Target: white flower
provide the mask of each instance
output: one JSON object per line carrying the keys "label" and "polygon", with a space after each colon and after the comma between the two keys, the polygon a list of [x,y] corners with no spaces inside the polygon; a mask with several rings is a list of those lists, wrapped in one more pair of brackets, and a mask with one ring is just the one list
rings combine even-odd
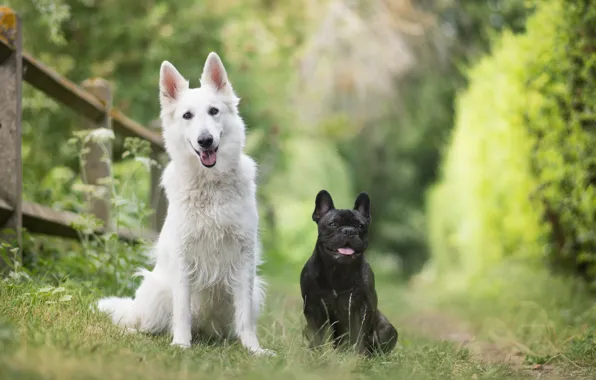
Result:
{"label": "white flower", "polygon": [[99,128],[91,131],[87,137],[89,141],[97,142],[98,143],[102,143],[107,142],[114,139],[115,138],[115,134],[114,133],[111,129],[103,128]]}

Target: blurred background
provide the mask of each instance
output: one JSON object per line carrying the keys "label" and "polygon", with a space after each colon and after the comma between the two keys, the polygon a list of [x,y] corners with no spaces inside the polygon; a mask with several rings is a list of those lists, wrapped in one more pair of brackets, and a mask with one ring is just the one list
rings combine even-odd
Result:
{"label": "blurred background", "polygon": [[[594,379],[596,368],[596,14],[595,0],[7,0],[21,16],[25,51],[76,84],[98,76],[112,84],[115,108],[145,126],[154,126],[159,114],[158,85],[160,63],[168,59],[196,87],[208,52],[217,51],[241,100],[240,111],[247,125],[247,153],[256,159],[260,169],[258,192],[265,263],[262,270],[270,285],[265,313],[259,323],[264,344],[282,353],[278,361],[246,362],[233,348],[196,348],[187,356],[170,351],[169,341],[136,336],[126,340],[101,316],[90,316],[89,307],[101,295],[132,295],[140,280],[132,276],[139,266],[148,266],[145,247],[119,242],[114,232],[82,242],[24,234],[23,266],[15,264],[8,278],[0,282],[0,317],[20,328],[9,330],[0,322],[0,353],[10,334],[25,343],[1,368],[22,367],[26,378],[33,367],[44,374],[71,368],[74,378],[95,370],[99,379],[112,370],[116,379],[132,372],[142,379],[177,377],[169,371],[159,378],[155,369],[181,368],[180,377],[203,373],[212,361],[224,379],[249,369],[244,378],[263,378],[278,370],[279,378],[341,379],[394,378],[397,370],[405,378],[471,379],[526,378],[558,373],[560,379]],[[392,358],[363,364],[346,356],[316,355],[304,350],[302,306],[298,284],[300,269],[313,250],[317,229],[311,219],[315,196],[320,189],[328,189],[338,207],[351,207],[359,191],[368,191],[372,200],[369,259],[374,268],[380,308],[399,329],[400,340]],[[23,199],[63,210],[86,213],[89,186],[81,181],[81,117],[27,84],[23,85]],[[112,218],[119,226],[138,228],[151,225],[149,146],[141,141],[117,136],[114,142]],[[63,358],[90,357],[75,367],[65,366]],[[32,356],[26,347],[45,347],[44,355]],[[0,243],[0,254],[19,251]],[[88,366],[96,360],[106,360],[107,366]]]}
{"label": "blurred background", "polygon": [[[211,50],[220,53],[241,102],[240,109],[248,128],[247,152],[260,164],[259,193],[266,258],[271,265],[301,265],[312,251],[317,232],[310,217],[318,190],[327,189],[340,207],[351,207],[357,192],[368,191],[372,199],[371,256],[381,258],[396,280],[407,280],[424,270],[422,278],[447,281],[449,285],[460,285],[509,258],[536,268],[551,267],[592,282],[596,273],[595,233],[596,183],[594,113],[596,104],[594,12],[587,1],[469,0],[202,0],[161,1],[157,0],[8,0],[23,18],[24,50],[78,84],[89,77],[105,77],[114,87],[114,106],[146,126],[158,117],[158,75],[161,62],[168,59],[197,87],[205,58]],[[61,209],[80,211],[85,207],[77,190],[79,163],[74,146],[64,143],[80,125],[80,119],[42,94],[25,85],[23,140],[25,198]],[[135,213],[147,204],[148,174],[138,161],[122,160],[115,165],[116,176],[122,179],[121,198],[130,201],[118,216],[125,225],[141,224]],[[117,139],[115,157],[122,157],[123,143]]]}

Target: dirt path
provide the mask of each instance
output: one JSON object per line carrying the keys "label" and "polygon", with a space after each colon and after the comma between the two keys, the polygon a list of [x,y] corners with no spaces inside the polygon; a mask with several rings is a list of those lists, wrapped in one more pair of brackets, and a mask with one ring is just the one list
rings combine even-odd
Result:
{"label": "dirt path", "polygon": [[440,311],[429,310],[405,316],[401,321],[402,326],[430,339],[446,340],[454,343],[460,347],[469,349],[474,360],[489,363],[503,363],[509,365],[513,371],[524,374],[531,378],[552,379],[566,379],[557,374],[552,365],[529,365],[524,362],[525,355],[515,346],[501,346],[490,342],[479,340],[465,322],[453,316]]}

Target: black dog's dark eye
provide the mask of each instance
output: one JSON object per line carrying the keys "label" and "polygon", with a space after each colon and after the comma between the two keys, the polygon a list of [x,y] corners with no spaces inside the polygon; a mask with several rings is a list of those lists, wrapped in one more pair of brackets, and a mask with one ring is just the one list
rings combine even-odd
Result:
{"label": "black dog's dark eye", "polygon": [[187,120],[191,119],[193,116],[194,115],[190,112],[187,112],[183,114],[183,118]]}
{"label": "black dog's dark eye", "polygon": [[336,225],[336,223],[334,222],[330,222],[329,225],[331,227],[335,227]]}
{"label": "black dog's dark eye", "polygon": [[360,229],[364,229],[364,225],[360,223],[358,226]]}
{"label": "black dog's dark eye", "polygon": [[209,115],[214,116],[218,114],[219,112],[219,110],[218,109],[214,107],[210,107],[208,111]]}

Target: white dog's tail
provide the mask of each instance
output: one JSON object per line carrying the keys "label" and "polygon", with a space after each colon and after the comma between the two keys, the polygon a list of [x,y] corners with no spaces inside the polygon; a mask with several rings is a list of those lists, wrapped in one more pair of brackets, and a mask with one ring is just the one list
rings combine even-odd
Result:
{"label": "white dog's tail", "polygon": [[124,328],[134,328],[136,323],[135,317],[133,313],[133,304],[134,302],[132,298],[107,297],[99,300],[97,305],[99,310],[111,316],[113,323]]}
{"label": "white dog's tail", "polygon": [[135,275],[143,277],[143,280],[135,293],[135,298],[126,298],[110,297],[101,299],[97,304],[99,311],[106,313],[110,316],[114,324],[129,330],[134,330],[149,333],[157,333],[166,331],[170,329],[172,314],[172,293],[166,282],[158,275],[141,268]]}

